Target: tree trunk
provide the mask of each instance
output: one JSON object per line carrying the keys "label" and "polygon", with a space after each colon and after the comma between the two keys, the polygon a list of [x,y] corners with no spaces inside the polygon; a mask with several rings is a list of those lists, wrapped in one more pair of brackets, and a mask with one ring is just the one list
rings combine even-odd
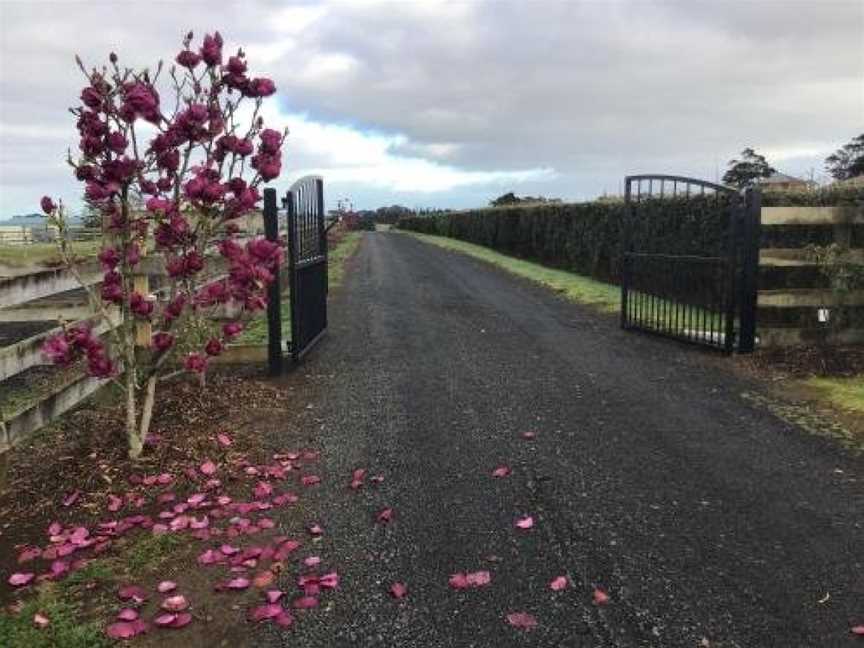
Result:
{"label": "tree trunk", "polygon": [[138,434],[137,415],[136,380],[134,364],[128,363],[127,359],[126,378],[126,424],[128,444],[128,456],[132,459],[137,459],[141,454],[143,450],[143,438]]}
{"label": "tree trunk", "polygon": [[155,402],[155,397],[157,378],[155,375],[148,378],[145,391],[139,430],[139,438],[142,443],[146,439],[151,423],[153,410]]}

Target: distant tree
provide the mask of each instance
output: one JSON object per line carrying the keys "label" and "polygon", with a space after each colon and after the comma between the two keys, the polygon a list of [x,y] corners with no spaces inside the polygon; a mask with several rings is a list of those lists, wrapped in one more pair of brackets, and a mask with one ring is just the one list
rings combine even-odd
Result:
{"label": "distant tree", "polygon": [[854,138],[835,152],[826,158],[825,163],[826,169],[831,176],[836,180],[845,180],[859,175],[864,174],[864,133]]}
{"label": "distant tree", "polygon": [[741,159],[733,159],[728,164],[728,169],[723,177],[723,183],[741,188],[752,186],[760,179],[769,177],[777,171],[769,165],[765,157],[756,153],[754,149],[747,147],[741,153]]}
{"label": "distant tree", "polygon": [[82,210],[81,217],[81,222],[83,226],[87,228],[98,229],[102,229],[103,217],[101,210],[98,206],[89,203],[85,203],[84,209]]}
{"label": "distant tree", "polygon": [[517,204],[522,201],[512,192],[508,192],[491,201],[490,202],[490,206],[495,207]]}

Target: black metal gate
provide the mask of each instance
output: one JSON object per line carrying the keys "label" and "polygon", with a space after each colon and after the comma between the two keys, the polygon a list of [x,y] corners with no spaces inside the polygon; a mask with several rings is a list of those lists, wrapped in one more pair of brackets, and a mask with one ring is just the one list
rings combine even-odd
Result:
{"label": "black metal gate", "polygon": [[[286,219],[288,255],[288,287],[290,295],[290,340],[283,345],[281,295],[283,286],[278,276],[270,288],[268,306],[269,369],[272,375],[281,374],[283,354],[286,350],[295,362],[304,356],[325,334],[327,327],[328,270],[323,188],[323,179],[317,176],[305,176],[293,184],[282,201]],[[264,189],[264,212],[265,228],[268,240],[281,240],[275,189]]]}
{"label": "black metal gate", "polygon": [[665,175],[640,175],[626,177],[625,196],[624,250],[622,267],[621,326],[626,329],[643,331],[725,351],[750,352],[754,349],[760,217],[760,196],[758,190],[748,189],[742,194],[733,189],[697,179]]}

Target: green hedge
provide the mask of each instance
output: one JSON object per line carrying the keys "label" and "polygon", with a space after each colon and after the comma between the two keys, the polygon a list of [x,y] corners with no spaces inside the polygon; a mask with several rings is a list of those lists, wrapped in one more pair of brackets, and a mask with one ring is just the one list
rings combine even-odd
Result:
{"label": "green hedge", "polygon": [[[716,256],[725,255],[728,223],[724,197],[709,195],[643,201],[644,209],[639,210],[640,217],[626,227],[624,203],[605,201],[580,203],[498,207],[404,218],[396,225],[400,228],[428,234],[446,236],[485,246],[507,254],[532,260],[606,281],[616,282],[620,279],[621,253],[627,241],[622,240],[622,231],[637,240],[639,251]],[[763,191],[763,206],[793,206],[853,204],[864,201],[864,187],[812,191]]]}
{"label": "green hedge", "polygon": [[[402,219],[398,225],[402,229],[450,237],[478,244],[515,256],[533,260],[606,281],[619,280],[625,212],[623,203],[591,202],[585,203],[500,207]],[[696,197],[689,199],[647,200],[639,218],[627,230],[639,239],[641,251],[675,251],[680,254],[721,255],[724,247],[726,222],[722,205],[718,206],[714,197]]]}

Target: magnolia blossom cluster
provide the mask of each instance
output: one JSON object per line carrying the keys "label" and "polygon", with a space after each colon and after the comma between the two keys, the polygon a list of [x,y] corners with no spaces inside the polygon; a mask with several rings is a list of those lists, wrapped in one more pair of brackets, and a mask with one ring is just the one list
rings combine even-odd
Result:
{"label": "magnolia blossom cluster", "polygon": [[112,376],[116,373],[116,365],[108,356],[104,345],[88,325],[78,324],[67,328],[63,333],[50,337],[43,347],[43,352],[53,363],[62,366],[67,366],[79,358],[85,357],[87,361],[88,371],[91,375],[104,378]]}
{"label": "magnolia blossom cluster", "polygon": [[[69,161],[90,205],[100,208],[113,243],[102,250],[99,259],[104,273],[100,295],[104,304],[119,307],[125,314],[153,323],[152,351],[156,359],[175,346],[175,327],[186,311],[233,303],[250,312],[266,306],[266,290],[282,257],[280,246],[260,239],[239,243],[236,219],[257,208],[261,199],[259,185],[280,176],[283,133],[265,128],[260,117],[245,125],[236,124],[238,106],[245,100],[257,103],[277,90],[272,80],[247,75],[247,63],[242,49],[223,62],[223,40],[219,33],[206,35],[197,51],[191,47],[193,35],[189,32],[171,70],[175,97],[164,103],[149,71],[138,73],[118,67],[116,54],[110,57],[111,67],[86,73],[89,82],[80,95],[82,105],[72,110],[80,137],[78,159]],[[81,352],[86,353],[91,373],[102,376],[115,370],[97,337],[88,333],[85,344],[81,328],[71,328],[47,341],[44,352],[57,363],[67,363]],[[150,238],[165,259],[170,297],[162,302],[134,290],[132,278]],[[205,371],[208,356],[220,354],[226,342],[243,331],[240,321],[224,325],[205,345],[202,352],[188,355],[184,365],[191,371]],[[201,286],[200,277],[215,247],[228,263],[226,278]],[[48,195],[40,203],[46,214],[58,217],[58,207]]]}

